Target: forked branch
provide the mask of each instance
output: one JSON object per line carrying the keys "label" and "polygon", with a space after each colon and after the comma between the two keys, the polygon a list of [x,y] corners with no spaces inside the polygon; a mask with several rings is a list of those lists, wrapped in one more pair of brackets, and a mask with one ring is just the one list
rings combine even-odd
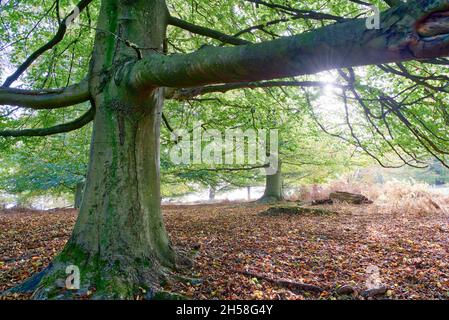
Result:
{"label": "forked branch", "polygon": [[[18,67],[14,73],[7,78],[2,87],[9,87],[27,70],[30,65],[44,53],[54,47],[63,40],[65,35],[67,31],[69,19],[73,19],[74,12],[73,10],[59,23],[59,27],[53,38],[34,52]],[[93,0],[81,0],[77,5],[77,11],[82,12]]]}

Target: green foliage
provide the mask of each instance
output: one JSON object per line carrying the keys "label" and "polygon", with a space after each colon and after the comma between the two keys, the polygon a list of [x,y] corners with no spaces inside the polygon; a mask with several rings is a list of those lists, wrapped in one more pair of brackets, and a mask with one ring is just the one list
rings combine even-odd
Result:
{"label": "green foliage", "polygon": [[59,195],[63,193],[73,193],[78,182],[84,181],[85,177],[88,157],[89,139],[91,128],[87,127],[79,131],[44,139],[26,138],[15,142],[9,153],[5,153],[0,156],[0,160],[2,164],[0,171],[0,189],[8,193],[32,196],[47,194]]}
{"label": "green foliage", "polygon": [[[234,128],[249,129],[279,129],[281,141],[280,150],[287,185],[323,182],[358,166],[370,165],[372,161],[362,154],[369,153],[385,164],[398,166],[405,162],[417,166],[425,166],[430,158],[437,156],[444,162],[449,140],[449,134],[446,128],[449,122],[447,90],[434,90],[444,86],[448,80],[445,74],[445,64],[424,64],[420,62],[410,62],[403,65],[414,77],[409,78],[383,70],[375,66],[356,69],[353,86],[364,101],[363,107],[349,90],[344,98],[341,88],[334,86],[302,89],[294,88],[249,89],[204,95],[187,101],[167,100],[164,111],[171,127],[191,129],[195,122],[202,122],[205,130]],[[352,18],[371,15],[368,8],[353,1],[306,0],[299,3],[277,0],[269,3],[332,15],[329,19],[305,19],[292,16],[289,11],[239,0],[191,1],[170,0],[166,2],[172,15],[201,26],[211,27],[224,33],[254,42],[258,42],[309,31],[335,22],[338,18]],[[83,180],[86,171],[90,129],[86,127],[80,131],[51,138],[19,139],[0,139],[0,189],[12,193],[59,193],[74,189],[77,182]],[[81,81],[87,73],[94,39],[99,2],[95,1],[81,15],[78,24],[72,25],[63,41],[36,61],[15,85],[25,88],[41,89],[62,87]],[[0,78],[4,79],[35,50],[53,36],[58,26],[58,19],[54,0],[2,1],[0,32]],[[264,176],[257,170],[226,171],[224,166],[216,166],[216,172],[206,165],[174,166],[168,156],[172,144],[169,131],[164,126],[162,134],[161,170],[164,196],[178,195],[202,187],[227,187],[263,184]],[[0,105],[0,130],[51,126],[74,119],[87,110],[86,104],[67,109],[35,111]],[[205,45],[223,45],[219,41],[196,35],[171,25],[168,29],[168,54],[193,52]],[[326,81],[346,85],[348,81],[338,72],[327,72],[322,74],[299,77],[294,80],[307,81]],[[405,106],[402,112],[408,118],[406,123],[394,112],[386,112],[382,101],[386,96],[393,97]],[[74,6],[69,0],[60,0],[60,17]],[[435,163],[428,171],[421,171],[423,176],[441,175]],[[388,8],[384,0],[371,2],[383,9]],[[396,70],[402,71],[400,66],[391,65]],[[331,136],[323,132],[323,127]]]}

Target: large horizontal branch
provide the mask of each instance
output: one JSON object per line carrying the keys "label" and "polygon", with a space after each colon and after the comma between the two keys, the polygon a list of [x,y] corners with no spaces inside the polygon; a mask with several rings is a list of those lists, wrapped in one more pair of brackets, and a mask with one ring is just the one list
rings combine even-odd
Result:
{"label": "large horizontal branch", "polygon": [[[74,11],[73,9],[64,19],[60,22],[59,27],[56,33],[51,40],[44,45],[39,48],[34,52],[18,67],[14,73],[7,78],[2,87],[8,87],[20,77],[33,62],[37,59],[44,53],[54,47],[63,40],[65,35],[67,31],[68,26],[72,19],[76,18]],[[77,5],[78,11],[80,12],[84,10],[93,0],[81,0]]]}
{"label": "large horizontal branch", "polygon": [[167,89],[165,98],[177,100],[186,100],[194,98],[198,96],[210,93],[225,93],[229,91],[241,89],[273,88],[278,87],[327,87],[325,86],[339,87],[343,88],[344,86],[338,84],[318,81],[289,81],[270,81],[248,82],[231,83],[227,84],[206,86],[186,89],[179,89],[169,88]]}
{"label": "large horizontal branch", "polygon": [[236,37],[231,36],[215,30],[193,24],[175,17],[170,16],[168,22],[170,25],[175,26],[188,31],[192,32],[192,33],[204,36],[221,41],[221,42],[230,44],[239,45],[250,44],[251,42],[246,40],[240,39]]}
{"label": "large horizontal branch", "polygon": [[255,44],[230,47],[207,47],[190,54],[180,54],[168,56],[156,54],[147,57],[135,63],[128,74],[130,85],[137,89],[145,89],[159,86],[183,88],[212,84],[259,81],[315,73],[326,70],[356,66],[371,65],[420,59],[428,59],[449,55],[449,24],[446,30],[440,30],[440,34],[429,37],[420,35],[419,30],[425,30],[426,23],[433,23],[430,15],[443,11],[449,11],[449,0],[416,0],[388,10],[381,14],[381,29],[367,30],[365,19],[358,19],[336,24],[298,35]]}
{"label": "large horizontal branch", "polygon": [[88,111],[79,118],[73,121],[63,124],[57,125],[53,127],[43,128],[30,129],[16,130],[10,130],[0,131],[0,137],[28,137],[47,136],[52,135],[69,132],[82,128],[93,120],[95,115],[95,108],[91,107]]}
{"label": "large horizontal branch", "polygon": [[85,80],[78,84],[61,89],[49,91],[44,91],[24,90],[12,88],[0,88],[0,105],[9,105],[35,109],[53,109],[65,107],[84,102],[90,99],[90,95],[87,81]]}

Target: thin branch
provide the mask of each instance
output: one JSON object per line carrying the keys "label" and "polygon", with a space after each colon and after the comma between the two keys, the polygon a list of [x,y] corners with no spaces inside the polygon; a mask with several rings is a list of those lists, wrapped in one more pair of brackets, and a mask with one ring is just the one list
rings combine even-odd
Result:
{"label": "thin branch", "polygon": [[265,28],[271,26],[286,22],[290,22],[294,20],[300,19],[302,17],[296,16],[292,16],[294,17],[287,18],[283,18],[274,20],[264,23],[248,27],[234,34],[234,37],[238,37],[246,33],[250,33],[255,30],[260,30],[266,32]]}
{"label": "thin branch", "polygon": [[167,99],[182,100],[186,100],[191,99],[200,95],[211,93],[225,93],[232,90],[245,89],[270,88],[275,87],[323,87],[330,86],[343,88],[344,86],[338,84],[325,82],[315,81],[262,81],[258,82],[248,82],[232,83],[220,85],[214,85],[194,88],[188,89],[171,90],[167,90],[166,97]]}
{"label": "thin branch", "polygon": [[325,13],[318,12],[310,10],[305,10],[293,8],[289,6],[271,3],[259,0],[246,0],[247,2],[251,2],[256,4],[265,6],[274,9],[278,10],[279,9],[291,14],[294,14],[300,16],[305,19],[309,19],[321,21],[324,20],[331,20],[339,22],[345,21],[346,19],[341,17]]}
{"label": "thin branch", "polygon": [[[339,73],[350,85],[349,91],[351,91],[355,99],[359,104],[362,108],[365,114],[365,117],[372,129],[374,129],[376,134],[380,136],[388,145],[393,152],[398,156],[400,160],[409,166],[416,168],[422,168],[424,167],[413,164],[409,161],[399,152],[395,146],[384,134],[378,127],[373,119],[382,120],[386,121],[385,116],[382,115],[378,117],[373,114],[370,109],[365,103],[365,102],[359,94],[354,86],[355,81],[356,83],[356,78],[354,70],[351,67],[349,70],[349,75],[339,69]],[[408,152],[399,144],[397,144],[400,149],[404,151],[407,155],[411,157],[413,161],[419,163],[419,160],[414,157]],[[345,106],[347,103],[347,97],[348,96],[344,95]],[[393,138],[391,132],[390,130],[390,137]],[[349,123],[348,118],[348,126]]]}
{"label": "thin branch", "polygon": [[0,137],[27,137],[46,136],[69,132],[82,128],[93,120],[95,116],[95,108],[91,107],[88,112],[84,114],[79,118],[73,121],[63,124],[57,125],[53,127],[45,128],[30,129],[18,130],[10,130],[0,131]]}
{"label": "thin branch", "polygon": [[163,112],[162,115],[162,119],[166,127],[170,132],[174,132],[174,131],[169,122],[167,118]]}
{"label": "thin branch", "polygon": [[169,24],[191,32],[200,35],[215,39],[225,43],[236,45],[241,45],[250,44],[251,42],[228,35],[215,30],[193,24],[175,17],[170,16],[168,22]]}

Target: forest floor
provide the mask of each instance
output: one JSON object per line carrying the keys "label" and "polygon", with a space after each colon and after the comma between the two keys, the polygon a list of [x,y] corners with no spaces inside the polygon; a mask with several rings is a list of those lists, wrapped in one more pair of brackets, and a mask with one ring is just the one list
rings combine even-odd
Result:
{"label": "forest floor", "polygon": [[[374,205],[353,206],[347,205],[325,206],[337,214],[323,215],[285,215],[273,216],[259,215],[269,207],[250,203],[242,204],[223,204],[163,207],[168,230],[174,245],[195,252],[195,267],[186,277],[203,279],[193,284],[178,282],[165,289],[198,299],[363,299],[361,293],[373,282],[385,286],[388,290],[378,298],[385,299],[449,299],[449,223],[447,215],[440,213],[422,215],[409,213],[398,214],[384,213]],[[44,268],[61,249],[69,237],[77,215],[76,210],[54,210],[49,212],[29,211],[10,211],[0,212],[0,291],[16,285],[32,274]],[[325,290],[320,293],[296,291],[262,279],[282,279],[319,286]],[[347,284],[355,290],[352,294],[344,296],[336,294],[336,288]],[[264,276],[260,277],[248,275],[244,272]],[[17,295],[9,298],[29,298]]]}

